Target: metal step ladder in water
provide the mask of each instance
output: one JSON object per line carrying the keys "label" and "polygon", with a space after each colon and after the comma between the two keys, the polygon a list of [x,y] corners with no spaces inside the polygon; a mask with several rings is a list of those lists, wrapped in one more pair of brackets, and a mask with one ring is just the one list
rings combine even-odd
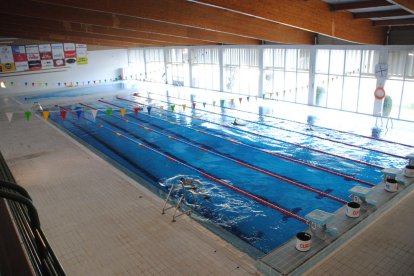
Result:
{"label": "metal step ladder in water", "polygon": [[[180,216],[184,214],[190,215],[191,211],[183,212],[182,206],[186,199],[189,194],[193,196],[198,195],[203,195],[199,190],[199,186],[202,183],[197,180],[189,178],[180,178],[180,180],[172,184],[170,188],[169,192],[162,209],[162,214],[165,214],[166,211],[170,209],[175,208],[172,219],[172,223],[176,221],[175,219]],[[173,200],[171,200],[171,206],[167,208],[167,204],[170,200],[171,196],[174,192],[181,195],[179,199],[175,205]],[[177,215],[177,211],[180,209],[181,213]]]}

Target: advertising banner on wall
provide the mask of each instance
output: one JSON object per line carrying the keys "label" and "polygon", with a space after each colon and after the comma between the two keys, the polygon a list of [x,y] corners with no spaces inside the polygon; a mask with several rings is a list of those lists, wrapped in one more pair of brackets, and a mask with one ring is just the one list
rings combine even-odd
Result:
{"label": "advertising banner on wall", "polygon": [[37,70],[41,69],[41,65],[39,49],[38,45],[27,45],[26,48],[27,57],[28,61],[29,70]]}
{"label": "advertising banner on wall", "polygon": [[77,64],[81,65],[86,64],[88,64],[87,49],[87,45],[85,44],[76,44],[76,48]]}
{"label": "advertising banner on wall", "polygon": [[11,46],[0,46],[0,51],[1,71],[4,72],[11,72],[15,71],[14,59],[13,58],[12,50]]}
{"label": "advertising banner on wall", "polygon": [[12,48],[13,56],[15,64],[15,67],[16,71],[25,71],[29,70],[26,51],[24,46],[11,46]]}
{"label": "advertising banner on wall", "polygon": [[49,44],[43,44],[39,45],[39,50],[40,54],[41,62],[42,69],[47,69],[52,68],[54,67],[53,62],[53,58],[52,54],[51,45]]}
{"label": "advertising banner on wall", "polygon": [[53,61],[55,67],[58,67],[65,66],[64,52],[63,45],[64,44],[51,44]]}
{"label": "advertising banner on wall", "polygon": [[64,43],[64,50],[65,62],[68,64],[75,64],[76,62],[76,48],[74,43]]}

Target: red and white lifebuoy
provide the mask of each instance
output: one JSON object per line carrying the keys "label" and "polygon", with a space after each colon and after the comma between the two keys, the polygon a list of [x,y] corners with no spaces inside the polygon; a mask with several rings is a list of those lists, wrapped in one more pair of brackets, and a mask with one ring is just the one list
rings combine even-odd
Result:
{"label": "red and white lifebuoy", "polygon": [[375,98],[381,100],[384,98],[386,94],[384,89],[379,87],[377,88],[376,89],[374,93]]}

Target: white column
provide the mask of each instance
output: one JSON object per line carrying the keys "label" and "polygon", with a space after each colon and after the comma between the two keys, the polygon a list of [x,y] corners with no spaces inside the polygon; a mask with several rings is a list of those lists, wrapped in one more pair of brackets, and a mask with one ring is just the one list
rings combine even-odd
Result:
{"label": "white column", "polygon": [[[373,96],[374,100],[373,115],[375,116],[382,115],[382,113],[383,99],[377,99]],[[384,46],[380,51],[379,55],[379,59],[378,63],[383,64],[387,64],[388,60],[388,49]],[[376,79],[377,77],[376,88],[384,88],[386,80],[386,78],[382,78],[377,75]],[[371,92],[374,93],[374,91]]]}
{"label": "white column", "polygon": [[224,75],[223,60],[223,46],[219,46],[219,59],[220,81],[220,91],[224,91],[223,88],[224,87],[223,84]]}
{"label": "white column", "polygon": [[258,61],[259,72],[258,89],[258,96],[260,99],[263,95],[263,47],[259,47],[258,50],[259,51],[258,56],[259,60]]}
{"label": "white column", "polygon": [[317,46],[315,46],[310,48],[310,52],[309,71],[309,77],[308,96],[308,105],[314,105],[315,103],[315,91],[314,87],[315,83],[315,78],[316,58]]}

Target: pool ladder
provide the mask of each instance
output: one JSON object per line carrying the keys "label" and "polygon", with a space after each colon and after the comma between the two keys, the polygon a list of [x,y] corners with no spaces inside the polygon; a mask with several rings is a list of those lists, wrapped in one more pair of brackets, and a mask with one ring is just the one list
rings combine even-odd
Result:
{"label": "pool ladder", "polygon": [[[164,205],[162,209],[162,214],[165,214],[165,210],[166,211],[170,209],[175,208],[172,219],[172,223],[173,222],[177,221],[175,219],[180,216],[184,214],[190,215],[191,211],[190,210],[186,212],[182,212],[179,214],[177,214],[177,210],[181,208],[185,198],[188,193],[194,193],[197,189],[198,187],[191,183],[188,183],[181,181],[178,182],[171,185],[170,190],[166,199]],[[174,207],[173,203],[170,207],[166,207],[169,200],[173,191],[178,191],[176,192],[182,191],[182,194],[177,203]],[[178,183],[179,187],[175,188],[175,187]]]}

